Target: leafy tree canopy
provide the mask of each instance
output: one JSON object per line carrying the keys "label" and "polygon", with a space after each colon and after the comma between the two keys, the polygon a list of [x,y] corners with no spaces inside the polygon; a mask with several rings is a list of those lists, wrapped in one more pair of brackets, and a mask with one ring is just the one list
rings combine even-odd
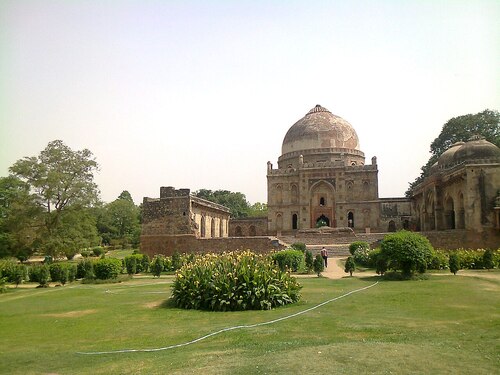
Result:
{"label": "leafy tree canopy", "polygon": [[225,190],[218,190],[214,191],[206,189],[201,189],[194,192],[194,195],[198,197],[224,206],[230,209],[231,216],[235,218],[240,218],[249,216],[249,211],[250,207],[245,195],[239,192],[233,192]]}
{"label": "leafy tree canopy", "polygon": [[[58,139],[49,143],[45,149],[37,156],[23,158],[10,167],[11,174],[26,185],[29,192],[29,199],[24,199],[23,210],[10,215],[10,220],[25,220],[27,214],[21,215],[31,210],[39,210],[40,214],[36,223],[32,223],[31,227],[38,227],[36,238],[32,245],[36,244],[50,253],[54,254],[63,252],[69,247],[78,246],[67,241],[82,243],[81,238],[93,237],[93,233],[86,233],[89,229],[85,209],[94,206],[98,201],[99,190],[93,180],[94,172],[98,170],[98,165],[89,149],[74,151]],[[65,241],[61,242],[61,233],[65,233],[64,237]],[[16,231],[11,229],[10,234],[15,235]]]}
{"label": "leafy tree canopy", "polygon": [[140,233],[140,208],[135,205],[129,192],[125,190],[119,195],[117,199],[103,206],[96,210],[97,223],[97,227],[104,243],[109,244],[112,242],[120,243],[124,245],[131,244],[138,244]]}
{"label": "leafy tree canopy", "polygon": [[438,159],[440,155],[455,143],[461,141],[465,142],[473,135],[481,135],[488,141],[500,147],[500,112],[487,109],[479,113],[464,115],[452,118],[445,123],[438,137],[431,143],[430,148],[431,156],[426,164],[421,167],[421,175],[411,182],[409,188],[405,194],[410,197],[412,189],[424,180],[429,174],[430,168]]}

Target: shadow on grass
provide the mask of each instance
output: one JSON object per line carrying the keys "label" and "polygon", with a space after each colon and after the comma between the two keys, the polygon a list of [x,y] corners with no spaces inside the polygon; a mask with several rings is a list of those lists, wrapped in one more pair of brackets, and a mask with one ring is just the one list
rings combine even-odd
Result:
{"label": "shadow on grass", "polygon": [[174,300],[170,298],[167,299],[159,305],[159,308],[172,309],[180,309],[180,308],[176,306]]}

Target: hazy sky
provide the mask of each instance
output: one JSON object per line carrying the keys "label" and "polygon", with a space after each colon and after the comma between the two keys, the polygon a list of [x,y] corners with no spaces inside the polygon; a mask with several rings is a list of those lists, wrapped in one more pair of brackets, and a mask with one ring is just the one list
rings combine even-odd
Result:
{"label": "hazy sky", "polygon": [[24,156],[36,156],[52,140],[61,139],[74,150],[89,148],[102,168],[96,177],[104,201],[112,201],[124,190],[129,190],[137,204],[144,196],[159,197],[159,187],[224,189],[243,192],[251,203],[267,201],[266,162],[277,163],[284,135],[291,126],[318,103],[345,119],[355,127],[368,164],[372,156],[378,156],[380,197],[402,196],[429,157],[429,146],[449,118],[490,108],[500,110],[500,2],[495,0],[445,1],[432,0],[352,1],[70,1],[2,0],[0,4],[0,176],[7,176],[9,166]]}

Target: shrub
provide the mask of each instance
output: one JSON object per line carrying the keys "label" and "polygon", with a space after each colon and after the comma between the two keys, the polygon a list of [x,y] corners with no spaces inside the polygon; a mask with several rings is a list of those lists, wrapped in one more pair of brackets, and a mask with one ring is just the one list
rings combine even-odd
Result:
{"label": "shrub", "polygon": [[313,269],[314,258],[312,252],[308,250],[306,250],[305,253],[305,264],[308,273],[311,273]]}
{"label": "shrub", "polygon": [[370,266],[370,251],[369,247],[358,247],[354,252],[353,257],[353,262],[354,260],[356,264],[363,266],[368,267]]}
{"label": "shrub", "polygon": [[93,248],[92,251],[94,255],[95,256],[99,257],[104,254],[105,254],[104,248],[100,246],[97,246]]}
{"label": "shrub", "polygon": [[7,282],[12,283],[14,282],[15,276],[15,269],[18,263],[12,260],[0,260],[0,277],[2,277],[6,278]]}
{"label": "shrub", "polygon": [[351,255],[354,255],[356,250],[361,249],[369,250],[370,248],[368,242],[362,241],[354,241],[356,242],[352,242],[349,246],[349,251]]}
{"label": "shrub", "polygon": [[142,254],[142,257],[140,261],[141,266],[141,270],[138,272],[148,272],[149,270],[149,266],[150,260],[148,255],[146,254]]}
{"label": "shrub", "polygon": [[316,224],[316,228],[320,228],[326,226],[327,226],[327,222],[325,220],[321,219],[317,221]]}
{"label": "shrub", "polygon": [[381,254],[388,262],[389,268],[396,270],[401,270],[404,276],[411,276],[416,272],[424,273],[427,268],[427,264],[431,261],[433,248],[427,238],[417,233],[405,231],[401,231],[393,234],[386,235],[381,244]]}
{"label": "shrub", "polygon": [[0,294],[3,293],[7,292],[7,285],[6,287],[7,279],[4,277],[0,277]]}
{"label": "shrub", "polygon": [[165,257],[163,260],[163,270],[166,271],[174,271],[172,263],[172,258],[170,257]]}
{"label": "shrub", "polygon": [[441,250],[435,250],[432,252],[432,256],[428,265],[427,269],[439,270],[448,268],[449,264],[449,258],[446,252],[445,252]]}
{"label": "shrub", "polygon": [[77,264],[76,273],[76,278],[81,279],[85,278],[86,279],[93,279],[94,277],[93,266],[93,262],[89,259],[84,259]]}
{"label": "shrub", "polygon": [[45,264],[41,264],[43,265],[38,265],[30,267],[29,274],[30,281],[39,283],[40,287],[47,287],[50,279],[50,275],[49,266]]}
{"label": "shrub", "polygon": [[131,275],[135,275],[133,274],[137,273],[137,258],[135,255],[131,255],[124,258],[125,269],[126,269],[128,274]]}
{"label": "shrub", "polygon": [[181,260],[181,256],[178,251],[174,251],[173,256],[172,254],[171,261],[172,265],[171,266],[173,271],[175,271],[181,268],[182,264]]}
{"label": "shrub", "polygon": [[83,258],[86,258],[90,256],[90,252],[85,250],[83,251],[80,252],[80,253]]}
{"label": "shrub", "polygon": [[76,279],[77,267],[76,265],[72,263],[73,264],[67,264],[68,274],[68,281],[71,282],[75,281]]}
{"label": "shrub", "polygon": [[294,250],[299,250],[303,252],[303,254],[306,250],[306,244],[301,242],[295,242],[289,247]]}
{"label": "shrub", "polygon": [[131,275],[138,273],[147,272],[149,267],[149,257],[145,254],[141,254],[137,253],[124,257],[124,265],[126,269],[128,274]]}
{"label": "shrub", "polygon": [[460,269],[460,259],[457,253],[452,253],[449,257],[449,266],[450,272],[452,272],[455,276]]}
{"label": "shrub", "polygon": [[484,253],[482,259],[484,269],[485,268],[489,270],[495,268],[494,255],[492,250],[491,249],[487,249]]}
{"label": "shrub", "polygon": [[272,254],[272,258],[275,264],[279,267],[281,271],[291,270],[292,272],[296,272],[304,261],[304,254],[299,250],[281,250],[283,251],[276,252]]}
{"label": "shrub", "polygon": [[14,267],[12,275],[12,281],[16,286],[16,287],[23,282],[28,279],[28,270],[26,266],[22,264],[19,264]]}
{"label": "shrub", "polygon": [[175,303],[179,307],[190,309],[200,309],[218,311],[249,310],[269,309],[298,301],[300,297],[300,286],[295,279],[275,266],[271,258],[247,251],[219,254],[209,254],[196,258],[194,262],[186,264],[177,271],[173,287],[172,297]]}
{"label": "shrub", "polygon": [[[54,263],[49,266],[49,268],[50,276],[52,281],[55,282],[60,282],[64,284],[67,280],[68,274],[67,275],[67,270],[62,263]],[[64,278],[64,283],[63,281]]]}
{"label": "shrub", "polygon": [[321,255],[319,254],[317,254],[314,260],[313,265],[314,272],[316,272],[318,276],[319,277],[322,271],[323,273],[324,269],[324,261]]}
{"label": "shrub", "polygon": [[150,270],[154,277],[158,277],[159,278],[164,268],[164,263],[165,257],[161,255],[156,255],[151,262],[150,266]]}
{"label": "shrub", "polygon": [[351,277],[354,271],[355,271],[356,265],[355,261],[354,261],[353,257],[348,257],[346,262],[344,271],[347,273],[351,273],[350,274]]}
{"label": "shrub", "polygon": [[96,261],[93,265],[94,274],[97,279],[104,280],[116,279],[120,273],[122,268],[122,264],[120,260],[115,258],[103,258],[105,259],[100,259]]}

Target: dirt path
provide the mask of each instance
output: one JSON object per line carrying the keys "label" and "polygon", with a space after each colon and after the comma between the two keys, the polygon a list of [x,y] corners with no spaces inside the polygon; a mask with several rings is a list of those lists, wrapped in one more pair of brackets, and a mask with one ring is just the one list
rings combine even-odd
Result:
{"label": "dirt path", "polygon": [[[348,277],[350,275],[344,271],[344,264],[347,258],[348,257],[328,257],[328,266],[322,273],[323,276],[332,279],[339,279],[344,277]],[[359,273],[355,271],[352,276],[357,276],[361,275],[364,276],[375,276],[376,272],[366,271]]]}

